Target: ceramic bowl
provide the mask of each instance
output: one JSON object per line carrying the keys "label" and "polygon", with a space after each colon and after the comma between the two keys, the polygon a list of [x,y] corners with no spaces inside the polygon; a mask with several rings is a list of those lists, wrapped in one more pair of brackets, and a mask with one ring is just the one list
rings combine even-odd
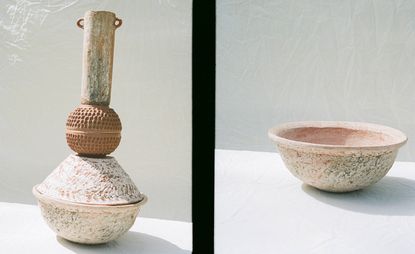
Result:
{"label": "ceramic bowl", "polygon": [[51,229],[59,236],[70,241],[85,244],[99,244],[108,242],[117,238],[129,230],[134,223],[141,206],[146,202],[147,198],[143,195],[144,198],[139,202],[130,204],[120,205],[94,205],[82,204],[59,200],[48,197],[39,192],[36,186],[31,190],[37,199],[43,217]]}
{"label": "ceramic bowl", "polygon": [[288,170],[295,176],[307,184],[322,190],[333,192],[347,192],[364,188],[375,183],[385,176],[394,163],[399,148],[406,143],[407,139],[406,135],[400,131],[389,127],[375,124],[355,122],[331,122],[321,121],[319,122],[296,122],[286,123],[270,129],[267,134],[275,143]]}

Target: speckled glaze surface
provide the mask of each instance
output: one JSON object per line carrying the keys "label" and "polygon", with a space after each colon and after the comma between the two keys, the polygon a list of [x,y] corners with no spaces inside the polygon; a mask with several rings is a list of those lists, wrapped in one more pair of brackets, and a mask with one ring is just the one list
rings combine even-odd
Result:
{"label": "speckled glaze surface", "polygon": [[54,232],[61,237],[74,242],[86,244],[98,244],[108,242],[117,238],[129,230],[135,221],[141,206],[146,202],[145,195],[142,201],[133,204],[113,206],[103,205],[92,205],[78,204],[49,198],[37,191],[37,185],[33,189],[33,193],[37,199],[43,218]]}
{"label": "speckled glaze surface", "polygon": [[75,155],[70,155],[38,186],[37,190],[41,193],[48,197],[56,199],[79,203],[90,204],[104,204],[111,205],[135,203],[143,199],[138,189],[129,176],[113,157],[95,158],[82,157]]}
{"label": "speckled glaze surface", "polygon": [[269,130],[269,136],[275,143],[286,166],[293,175],[308,184],[322,190],[333,192],[347,192],[361,189],[375,183],[385,176],[392,166],[398,153],[398,149],[408,140],[404,133],[392,128],[375,124],[348,122],[295,122],[282,125]]}

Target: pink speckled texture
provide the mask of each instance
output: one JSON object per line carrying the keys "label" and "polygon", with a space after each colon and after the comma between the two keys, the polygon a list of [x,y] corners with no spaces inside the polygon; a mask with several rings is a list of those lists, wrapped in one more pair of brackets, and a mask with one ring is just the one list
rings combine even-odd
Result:
{"label": "pink speckled texture", "polygon": [[52,230],[58,235],[70,241],[86,244],[98,244],[108,242],[117,238],[129,230],[135,221],[141,206],[146,202],[145,196],[140,202],[127,205],[110,206],[106,205],[86,205],[56,200],[45,196],[38,192],[36,186],[33,189],[33,194],[37,197],[39,206],[44,219]]}
{"label": "pink speckled texture", "polygon": [[73,202],[89,204],[101,204],[114,205],[135,203],[139,201],[143,198],[136,186],[114,157],[96,158],[81,157],[71,154],[38,186],[37,190],[46,196],[57,199]]}
{"label": "pink speckled texture", "polygon": [[302,122],[286,123],[274,128],[270,129],[268,135],[275,143],[286,166],[293,175],[308,184],[322,190],[333,192],[348,192],[364,188],[377,182],[385,176],[394,163],[398,150],[407,140],[406,135],[399,131],[389,127],[368,123],[323,121],[321,122]]}

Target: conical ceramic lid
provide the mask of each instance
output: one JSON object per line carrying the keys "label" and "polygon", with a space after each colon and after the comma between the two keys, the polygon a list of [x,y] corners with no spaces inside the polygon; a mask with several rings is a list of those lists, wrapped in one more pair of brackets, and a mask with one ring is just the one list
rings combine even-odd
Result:
{"label": "conical ceramic lid", "polygon": [[110,205],[115,205],[135,203],[141,201],[143,197],[128,175],[113,157],[95,158],[83,157],[75,155],[69,155],[37,188],[38,191],[46,196],[53,198],[72,202],[89,204]]}

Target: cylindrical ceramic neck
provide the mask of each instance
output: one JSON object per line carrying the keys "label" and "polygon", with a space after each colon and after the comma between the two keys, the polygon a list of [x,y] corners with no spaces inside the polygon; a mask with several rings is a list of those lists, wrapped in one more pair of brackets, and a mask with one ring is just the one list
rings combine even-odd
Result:
{"label": "cylindrical ceramic neck", "polygon": [[89,11],[85,13],[84,18],[79,20],[77,24],[84,29],[83,54],[83,70],[81,96],[81,104],[98,105],[109,106],[111,97],[112,73],[113,63],[114,41],[115,29],[121,25],[121,20],[117,18],[114,13],[105,11]]}

